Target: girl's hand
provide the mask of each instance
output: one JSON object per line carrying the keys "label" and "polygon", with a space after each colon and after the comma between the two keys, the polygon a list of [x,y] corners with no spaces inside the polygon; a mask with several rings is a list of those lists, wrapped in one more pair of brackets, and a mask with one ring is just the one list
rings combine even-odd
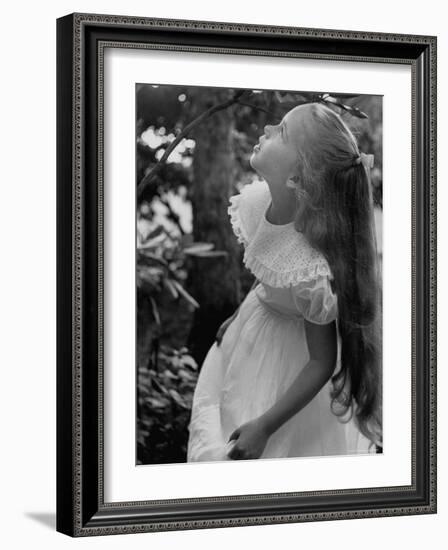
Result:
{"label": "girl's hand", "polygon": [[220,345],[223,337],[228,327],[235,318],[237,314],[234,314],[229,318],[224,321],[219,328],[216,335],[216,341],[218,346]]}
{"label": "girl's hand", "polygon": [[255,419],[244,424],[235,430],[230,436],[229,441],[236,440],[231,450],[229,451],[227,456],[231,459],[258,459],[263,452],[269,438],[269,435],[261,421],[259,419]]}

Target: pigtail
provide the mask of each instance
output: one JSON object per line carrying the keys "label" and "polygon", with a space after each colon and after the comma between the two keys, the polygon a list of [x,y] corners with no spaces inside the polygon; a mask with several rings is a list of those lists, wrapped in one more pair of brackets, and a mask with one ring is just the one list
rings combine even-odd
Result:
{"label": "pigtail", "polygon": [[334,278],[331,285],[338,298],[338,328],[341,340],[341,367],[332,377],[332,411],[342,418],[349,414],[348,421],[353,415],[359,429],[372,443],[382,446],[382,340],[381,335],[382,301],[381,279],[379,271],[374,215],[372,190],[367,171],[362,164],[353,162],[359,155],[354,137],[338,115],[328,108],[316,104],[312,115],[325,131],[319,135],[319,144],[298,168],[297,178],[299,205],[296,228],[304,233],[312,245],[323,253],[331,267]]}
{"label": "pigtail", "polygon": [[382,362],[381,319],[382,305],[381,281],[379,273],[372,193],[365,169],[362,165],[335,172],[332,184],[345,191],[338,195],[341,199],[341,206],[346,227],[344,241],[340,242],[337,250],[327,247],[326,254],[334,275],[334,289],[338,296],[339,315],[338,324],[341,340],[341,369],[333,376],[332,407],[339,404],[342,414],[353,406],[356,421],[361,432],[377,445],[382,446],[382,386],[381,382]]}

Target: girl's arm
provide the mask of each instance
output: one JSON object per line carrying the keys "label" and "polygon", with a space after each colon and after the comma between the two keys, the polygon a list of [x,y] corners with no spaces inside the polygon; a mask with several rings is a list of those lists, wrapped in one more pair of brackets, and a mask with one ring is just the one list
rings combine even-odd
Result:
{"label": "girl's arm", "polygon": [[337,334],[335,321],[325,325],[311,323],[305,320],[305,329],[310,359],[281,398],[269,409],[259,417],[246,423],[239,427],[230,435],[229,442],[236,439],[235,443],[231,445],[228,457],[232,459],[247,459],[260,457],[270,436],[283,424],[312,400],[330,378],[335,369],[337,356]]}
{"label": "girl's arm", "polygon": [[259,282],[257,278],[256,277],[252,285],[250,290],[252,290],[257,286]]}
{"label": "girl's arm", "polygon": [[325,325],[311,323],[305,320],[305,329],[310,358],[308,362],[295,379],[288,390],[284,394],[274,405],[259,418],[262,426],[269,436],[273,433],[285,422],[309,403],[315,397],[332,375],[336,366],[337,350],[337,337],[335,321]]}

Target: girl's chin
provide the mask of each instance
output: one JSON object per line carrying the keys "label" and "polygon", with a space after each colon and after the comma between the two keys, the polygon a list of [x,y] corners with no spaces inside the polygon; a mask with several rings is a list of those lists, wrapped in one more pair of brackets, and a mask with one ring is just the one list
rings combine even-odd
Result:
{"label": "girl's chin", "polygon": [[256,166],[255,165],[259,164],[258,161],[258,155],[260,154],[255,151],[254,150],[250,156],[249,161],[249,162],[252,167]]}

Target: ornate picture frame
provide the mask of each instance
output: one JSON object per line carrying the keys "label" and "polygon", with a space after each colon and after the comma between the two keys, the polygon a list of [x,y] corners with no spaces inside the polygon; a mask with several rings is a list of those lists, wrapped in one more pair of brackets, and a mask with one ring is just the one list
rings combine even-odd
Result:
{"label": "ornate picture frame", "polygon": [[[436,116],[436,36],[427,36],[215,22],[83,14],[72,14],[57,20],[57,409],[57,530],[72,537],[264,524],[436,513]],[[105,501],[104,456],[104,254],[104,53],[107,48],[118,48],[130,51],[151,49],[169,52],[208,52],[224,56],[231,54],[314,60],[405,65],[411,68],[411,110],[412,238],[412,352],[409,360],[412,375],[410,400],[412,410],[411,483],[407,485],[319,490],[164,499],[153,498],[149,489],[145,500]]]}

